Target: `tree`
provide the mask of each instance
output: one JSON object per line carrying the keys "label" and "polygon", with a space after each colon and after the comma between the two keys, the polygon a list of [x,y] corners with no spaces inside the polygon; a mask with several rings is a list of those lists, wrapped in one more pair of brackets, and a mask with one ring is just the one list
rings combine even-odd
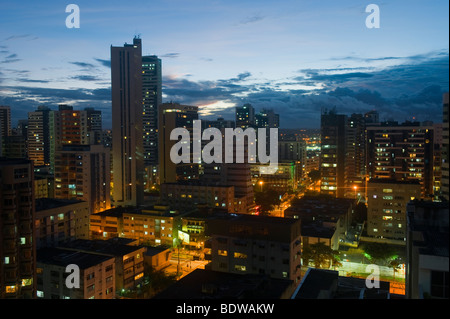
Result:
{"label": "tree", "polygon": [[255,192],[255,204],[260,206],[262,214],[266,214],[270,211],[274,209],[273,208],[281,203],[280,197],[280,193],[272,189],[268,188],[267,190],[264,190],[260,192]]}
{"label": "tree", "polygon": [[393,278],[395,282],[395,274],[401,267],[402,262],[397,258],[393,259],[392,259],[389,264],[389,267],[393,268]]}
{"label": "tree", "polygon": [[311,260],[315,268],[321,268],[327,265],[329,266],[338,267],[342,265],[340,262],[339,252],[335,250],[331,249],[331,247],[322,242],[317,243],[305,246],[302,252],[303,265],[308,266]]}
{"label": "tree", "polygon": [[321,174],[319,170],[312,170],[308,173],[308,177],[312,180],[311,181],[314,183],[320,180],[321,178]]}
{"label": "tree", "polygon": [[365,243],[362,247],[365,257],[371,262],[376,263],[381,265],[385,265],[391,260],[397,257],[397,253],[394,247],[390,245],[381,243]]}

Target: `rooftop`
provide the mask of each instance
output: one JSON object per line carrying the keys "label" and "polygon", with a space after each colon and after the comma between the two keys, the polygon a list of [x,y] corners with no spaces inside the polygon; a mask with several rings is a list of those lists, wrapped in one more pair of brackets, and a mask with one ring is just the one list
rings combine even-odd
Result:
{"label": "rooftop", "polygon": [[66,206],[81,203],[85,202],[84,201],[76,200],[56,199],[52,198],[40,198],[35,200],[35,208],[36,212],[44,210],[47,210]]}
{"label": "rooftop", "polygon": [[272,279],[263,275],[244,275],[227,273],[201,269],[197,269],[192,272],[178,281],[174,284],[154,297],[154,299],[244,299],[258,299],[262,298],[267,299],[279,299],[291,289],[292,281],[288,280]]}
{"label": "rooftop", "polygon": [[42,248],[37,250],[36,257],[36,261],[39,263],[54,265],[65,267],[70,264],[76,264],[81,269],[85,269],[94,266],[111,259],[111,256],[108,256],[85,252],[68,250],[67,249],[57,248],[49,247],[51,248]]}
{"label": "rooftop", "polygon": [[108,240],[93,240],[79,239],[71,241],[60,246],[59,248],[75,250],[76,251],[80,251],[105,254],[112,256],[123,256],[134,252],[142,248],[142,246],[138,246],[130,245],[124,243],[118,242],[115,238]]}
{"label": "rooftop", "polygon": [[390,294],[389,292],[390,286],[389,282],[380,281],[380,288],[367,289],[365,279],[339,276],[339,271],[309,268],[299,286],[298,286],[291,299],[390,299]]}

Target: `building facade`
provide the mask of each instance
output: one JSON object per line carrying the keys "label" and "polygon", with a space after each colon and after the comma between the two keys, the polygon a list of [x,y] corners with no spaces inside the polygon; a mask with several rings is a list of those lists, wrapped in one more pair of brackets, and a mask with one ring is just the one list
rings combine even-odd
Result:
{"label": "building facade", "polygon": [[393,180],[379,179],[371,179],[368,183],[367,221],[367,234],[372,237],[385,238],[403,241],[404,242],[406,238],[406,232],[407,228],[406,219],[406,206],[410,200],[420,198],[421,192],[420,183],[412,181],[408,182],[407,181],[401,182]]}
{"label": "building facade", "polygon": [[35,215],[35,209],[33,187],[33,163],[28,160],[8,159],[0,158],[0,250],[0,299],[20,299],[25,298],[27,299],[34,298],[36,293],[36,278],[35,274],[36,260],[36,250],[33,236],[35,231],[34,223]]}
{"label": "building facade", "polygon": [[143,203],[144,189],[144,161],[143,138],[143,130],[142,125],[143,121],[142,86],[142,54],[141,39],[135,37],[132,44],[126,44],[122,47],[115,47],[111,46],[111,68],[112,100],[113,170],[113,200],[115,206],[139,205]]}

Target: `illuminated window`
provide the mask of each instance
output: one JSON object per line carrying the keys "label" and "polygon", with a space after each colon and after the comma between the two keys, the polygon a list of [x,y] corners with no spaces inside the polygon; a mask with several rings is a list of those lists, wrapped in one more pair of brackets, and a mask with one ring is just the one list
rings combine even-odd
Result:
{"label": "illuminated window", "polygon": [[218,255],[223,256],[227,256],[227,251],[225,250],[218,250]]}
{"label": "illuminated window", "polygon": [[391,189],[383,189],[383,193],[391,193],[394,191]]}
{"label": "illuminated window", "polygon": [[10,286],[6,286],[5,290],[6,292],[7,293],[15,293],[16,291],[16,286],[14,285]]}
{"label": "illuminated window", "polygon": [[247,258],[247,255],[242,253],[236,252],[234,254],[234,258]]}
{"label": "illuminated window", "polygon": [[242,265],[235,265],[235,270],[240,271],[246,271],[246,266]]}

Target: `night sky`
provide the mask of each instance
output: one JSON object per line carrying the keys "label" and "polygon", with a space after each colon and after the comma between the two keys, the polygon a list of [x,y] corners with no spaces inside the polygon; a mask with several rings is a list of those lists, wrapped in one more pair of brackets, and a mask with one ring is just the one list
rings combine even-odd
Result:
{"label": "night sky", "polygon": [[[283,0],[279,1],[257,0],[208,0],[86,1],[76,0],[69,2],[41,0],[9,1],[0,3],[0,105],[11,106],[13,126],[39,105],[44,104],[56,110],[58,104],[71,104],[77,110],[89,106],[103,111],[104,128],[111,128],[110,46],[121,46],[138,34],[142,39],[144,55],[159,55],[163,65],[163,100],[200,106],[201,115],[210,118],[234,119],[234,107],[250,102],[258,112],[263,106],[279,113],[282,128],[319,128],[321,110],[335,107],[339,113],[349,114],[378,110],[382,119],[431,121],[442,122],[442,93],[449,90],[449,4],[447,0],[419,1],[412,0],[382,1]],[[80,28],[67,28],[65,8],[71,2],[80,7]],[[367,28],[365,22],[368,15],[364,10],[372,2],[380,7],[380,28]]]}

